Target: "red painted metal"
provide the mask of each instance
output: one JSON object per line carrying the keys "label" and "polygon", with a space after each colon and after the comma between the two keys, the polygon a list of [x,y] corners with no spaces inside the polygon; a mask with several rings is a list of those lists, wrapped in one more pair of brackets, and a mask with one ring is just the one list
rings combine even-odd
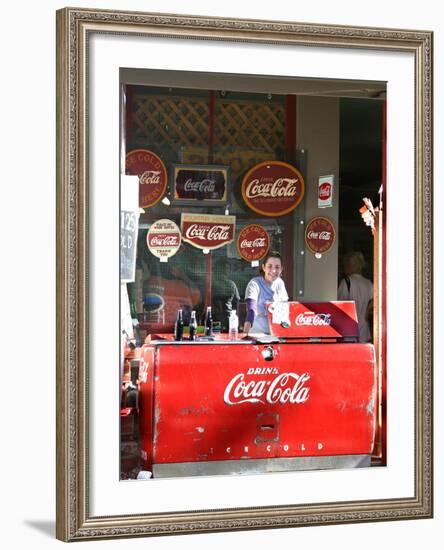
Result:
{"label": "red painted metal", "polygon": [[371,344],[337,343],[283,343],[267,345],[248,342],[231,344],[223,341],[207,343],[179,343],[156,341],[144,346],[142,371],[144,379],[140,384],[140,418],[143,467],[151,471],[153,465],[205,461],[263,458],[370,454],[373,448],[376,420],[376,378],[374,349]]}
{"label": "red painted metal", "polygon": [[138,397],[139,415],[140,445],[140,451],[142,460],[145,465],[145,469],[152,470],[153,440],[153,434],[154,420],[156,416],[154,405],[154,372],[156,353],[156,346],[144,345],[139,370],[139,393]]}
{"label": "red painted metal", "polygon": [[381,197],[383,204],[381,204],[383,217],[382,224],[382,281],[380,292],[382,292],[381,315],[381,360],[382,364],[381,368],[382,384],[381,398],[382,404],[382,433],[381,442],[383,463],[386,464],[387,458],[386,435],[387,428],[386,423],[386,416],[387,412],[386,401],[387,384],[386,371],[387,365],[386,361],[387,353],[387,324],[386,320],[387,308],[386,291],[387,287],[386,266],[387,268],[386,245],[386,238],[387,234],[386,229],[387,195],[387,102],[385,99],[382,110],[383,115],[382,128],[382,178],[383,192]]}
{"label": "red painted metal", "polygon": [[[351,301],[309,302],[301,302],[268,303],[268,315],[271,334],[283,338],[332,338],[336,339],[345,338],[358,338],[359,332],[355,303]],[[288,311],[288,315],[283,315],[283,309]]]}

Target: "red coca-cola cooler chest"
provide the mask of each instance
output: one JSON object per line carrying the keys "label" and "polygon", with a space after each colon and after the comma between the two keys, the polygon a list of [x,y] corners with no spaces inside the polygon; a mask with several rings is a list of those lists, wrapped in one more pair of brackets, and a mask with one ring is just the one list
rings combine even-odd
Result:
{"label": "red coca-cola cooler chest", "polygon": [[222,334],[213,341],[175,342],[164,336],[154,339],[143,347],[139,373],[139,402],[140,440],[143,468],[158,477],[368,466],[373,448],[376,422],[376,375],[374,345],[357,343],[358,328],[354,302],[326,302],[320,303],[290,302],[285,304],[268,304],[271,335],[250,335],[248,340],[230,341]]}

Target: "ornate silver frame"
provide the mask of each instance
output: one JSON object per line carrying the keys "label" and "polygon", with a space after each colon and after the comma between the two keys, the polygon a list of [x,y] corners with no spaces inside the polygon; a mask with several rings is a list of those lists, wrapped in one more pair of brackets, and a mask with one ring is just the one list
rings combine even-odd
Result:
{"label": "ornate silver frame", "polygon": [[[57,12],[57,522],[57,538],[66,541],[106,538],[277,528],[324,524],[424,518],[432,517],[433,503],[432,478],[432,143],[432,32],[263,21],[65,8]],[[405,51],[414,53],[416,72],[415,97],[415,231],[415,298],[416,318],[415,367],[415,497],[368,501],[188,512],[131,516],[91,517],[88,507],[87,435],[88,431],[87,389],[88,371],[87,307],[88,301],[87,260],[88,241],[87,220],[87,169],[86,42],[91,32],[163,36],[201,40],[221,40],[286,44]]]}

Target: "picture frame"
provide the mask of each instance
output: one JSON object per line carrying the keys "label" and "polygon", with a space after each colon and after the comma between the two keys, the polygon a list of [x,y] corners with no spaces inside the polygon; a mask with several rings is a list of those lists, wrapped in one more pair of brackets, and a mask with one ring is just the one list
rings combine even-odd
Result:
{"label": "picture frame", "polygon": [[[57,12],[57,378],[57,487],[56,522],[57,538],[66,541],[93,539],[291,527],[326,524],[428,518],[433,514],[432,411],[432,57],[433,33],[426,31],[369,28],[247,20],[65,8]],[[250,45],[261,47],[304,47],[326,55],[333,51],[408,55],[414,66],[414,83],[411,92],[414,99],[414,174],[411,192],[415,196],[410,222],[414,230],[411,254],[414,259],[412,272],[413,288],[409,288],[410,316],[413,320],[411,356],[414,398],[407,402],[413,442],[411,455],[413,495],[394,492],[384,498],[350,498],[337,491],[337,498],[299,502],[292,496],[269,496],[269,505],[231,503],[228,497],[221,498],[219,507],[183,508],[179,498],[174,506],[175,485],[168,484],[170,498],[162,507],[152,502],[145,513],[124,508],[125,498],[120,501],[121,511],[106,513],[93,511],[97,499],[91,488],[100,474],[91,452],[91,443],[99,435],[98,406],[92,397],[97,387],[92,376],[92,368],[98,361],[99,353],[89,334],[97,318],[97,308],[91,306],[98,278],[91,268],[97,253],[95,220],[99,217],[98,203],[91,196],[90,184],[94,177],[94,159],[91,155],[90,91],[98,84],[88,73],[93,51],[92,38],[99,35],[110,41],[119,36],[130,45],[145,37],[152,41],[162,39],[188,43],[193,47],[202,45],[233,44],[238,48]],[[135,491],[140,495],[144,488],[127,483],[124,488],[128,500]],[[111,381],[105,382],[102,391],[114,387],[115,379],[110,374]],[[180,492],[193,487],[180,482]],[[148,501],[153,494],[145,488],[144,498]],[[97,55],[93,63],[101,62]]]}
{"label": "picture frame", "polygon": [[[180,164],[172,164],[171,184],[170,191],[173,205],[206,206],[223,207],[230,202],[229,187],[229,166],[219,165],[202,165]],[[205,184],[203,178],[209,179],[213,178],[213,183]],[[180,179],[181,190],[178,190],[178,178]],[[186,188],[188,180],[192,182],[192,186],[188,185],[189,189]],[[221,186],[220,190],[216,189],[216,185]],[[187,181],[183,181],[184,177]]]}

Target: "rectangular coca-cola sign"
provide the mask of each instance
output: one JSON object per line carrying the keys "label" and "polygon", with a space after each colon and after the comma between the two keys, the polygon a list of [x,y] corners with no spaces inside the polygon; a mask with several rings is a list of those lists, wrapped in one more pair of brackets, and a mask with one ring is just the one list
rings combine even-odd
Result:
{"label": "rectangular coca-cola sign", "polygon": [[359,332],[355,303],[351,301],[305,302],[296,302],[276,302],[267,304],[267,308],[271,334],[275,336],[289,338],[358,338]]}
{"label": "rectangular coca-cola sign", "polygon": [[177,164],[173,165],[172,184],[172,199],[175,204],[193,204],[193,206],[203,206],[225,204],[228,202],[229,172],[229,167],[222,165],[199,165]]}
{"label": "rectangular coca-cola sign", "polygon": [[235,231],[235,216],[225,215],[205,215],[181,213],[181,222],[182,240],[189,243],[197,248],[210,250],[219,248],[233,242]]}

